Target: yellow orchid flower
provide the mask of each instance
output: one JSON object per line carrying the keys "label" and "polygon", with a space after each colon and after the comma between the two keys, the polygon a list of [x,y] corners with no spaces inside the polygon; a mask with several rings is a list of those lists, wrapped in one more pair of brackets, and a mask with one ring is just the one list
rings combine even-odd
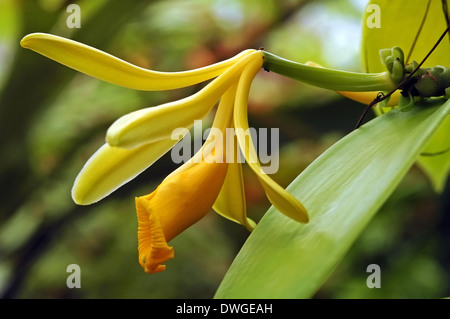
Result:
{"label": "yellow orchid flower", "polygon": [[[252,140],[246,133],[249,129],[247,115],[248,96],[253,79],[262,66],[264,57],[260,50],[246,50],[232,58],[209,66],[189,71],[177,72],[159,72],[138,67],[99,50],[71,40],[49,34],[35,33],[22,38],[21,45],[69,67],[102,80],[130,88],[142,90],[165,90],[179,88],[210,80],[208,84],[196,94],[177,101],[142,109],[123,116],[110,126],[106,135],[106,142],[87,162],[75,180],[71,195],[77,204],[84,205],[95,203],[135,177],[172,148],[184,135],[173,138],[173,131],[178,128],[184,128],[185,135],[193,125],[195,120],[202,119],[219,103],[210,135],[198,153],[164,179],[157,189],[148,195],[135,198],[138,218],[139,261],[146,272],[151,273],[165,270],[164,262],[174,257],[174,252],[168,242],[200,219],[212,208],[224,217],[241,224],[251,231],[256,223],[247,217],[241,163],[236,160],[241,150],[246,161],[261,183],[270,202],[285,215],[301,223],[308,223],[308,213],[301,203],[266,174],[260,165]],[[217,130],[222,133],[229,129],[234,129],[236,133],[232,139],[223,138],[226,134],[213,134]]]}

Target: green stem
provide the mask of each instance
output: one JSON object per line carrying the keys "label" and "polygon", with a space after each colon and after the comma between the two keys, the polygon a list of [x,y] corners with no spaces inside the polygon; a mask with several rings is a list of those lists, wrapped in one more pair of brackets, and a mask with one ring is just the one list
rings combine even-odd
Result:
{"label": "green stem", "polygon": [[396,84],[392,81],[388,72],[376,73],[363,73],[349,72],[313,66],[291,61],[280,57],[263,50],[264,58],[264,62],[263,67],[268,71],[274,72],[318,87],[339,91],[351,91],[355,92],[374,91],[389,91],[395,88]]}

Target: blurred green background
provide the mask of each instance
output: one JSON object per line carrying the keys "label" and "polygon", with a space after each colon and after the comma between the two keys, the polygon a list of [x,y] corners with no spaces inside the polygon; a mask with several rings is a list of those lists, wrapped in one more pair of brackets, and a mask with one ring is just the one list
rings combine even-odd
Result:
{"label": "blurred green background", "polygon": [[[0,0],[0,295],[4,298],[211,298],[238,251],[249,234],[246,229],[212,213],[172,241],[177,256],[167,263],[166,272],[150,275],[145,274],[138,263],[137,246],[137,223],[133,197],[151,192],[165,176],[175,168],[168,154],[134,180],[97,204],[84,207],[74,205],[70,192],[74,179],[86,161],[103,143],[107,127],[120,116],[134,110],[175,100],[196,92],[201,86],[163,92],[142,92],[119,87],[85,76],[19,46],[20,39],[30,32],[47,32],[71,38],[103,50],[142,67],[165,71],[178,71],[202,66],[228,58],[244,49],[263,47],[270,52],[299,62],[314,61],[325,66],[354,71],[361,71],[360,51],[362,16],[367,0],[204,0],[124,1]],[[315,298],[438,298],[450,296],[450,207],[448,186],[444,194],[435,194],[420,169],[413,168],[390,199],[366,229],[337,269],[317,293]],[[280,127],[280,169],[274,178],[285,187],[314,159],[340,138],[352,130],[364,106],[348,100],[333,92],[315,88],[262,70],[253,83],[249,108],[250,125],[254,127]],[[255,176],[244,166],[249,216],[257,221],[270,206]],[[68,29],[66,6],[75,2],[81,7],[81,29]],[[368,289],[366,267],[373,262],[381,267],[381,289]],[[68,264],[78,264],[81,268],[81,289],[69,289],[66,285]]]}

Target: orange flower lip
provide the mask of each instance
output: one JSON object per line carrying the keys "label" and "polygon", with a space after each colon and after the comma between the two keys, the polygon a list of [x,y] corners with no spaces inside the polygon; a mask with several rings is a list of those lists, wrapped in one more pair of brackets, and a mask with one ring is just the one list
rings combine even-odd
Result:
{"label": "orange flower lip", "polygon": [[136,207],[138,220],[139,262],[147,273],[153,273],[163,271],[166,266],[161,264],[174,257],[174,250],[167,243],[179,234],[202,218],[208,213],[215,201],[220,191],[227,172],[227,163],[208,163],[204,161],[202,163],[198,163],[179,173],[168,176],[158,187],[155,191],[150,194],[136,198]]}
{"label": "orange flower lip", "polygon": [[157,273],[165,270],[166,266],[161,264],[164,262],[174,257],[174,248],[168,246],[158,218],[155,213],[149,213],[149,209],[151,212],[151,206],[148,199],[153,197],[154,193],[146,196],[136,198],[136,205],[138,218],[139,262],[144,269],[146,273]]}

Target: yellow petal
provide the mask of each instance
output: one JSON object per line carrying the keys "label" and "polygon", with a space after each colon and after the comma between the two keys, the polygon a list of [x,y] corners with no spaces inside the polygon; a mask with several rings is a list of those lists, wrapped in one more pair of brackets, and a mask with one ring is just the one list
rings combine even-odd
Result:
{"label": "yellow petal", "polygon": [[236,96],[236,103],[234,111],[234,120],[236,129],[236,133],[239,144],[247,163],[258,177],[270,202],[281,212],[287,216],[301,223],[306,223],[309,219],[308,214],[304,206],[293,196],[268,176],[261,167],[250,135],[244,134],[249,130],[247,112],[248,97],[252,81],[262,64],[262,60],[254,59],[243,72],[240,79]]}
{"label": "yellow petal", "polygon": [[138,146],[142,144],[156,141],[162,139],[169,138],[175,128],[185,128],[189,129],[194,124],[194,120],[199,120],[206,116],[224,93],[238,77],[243,68],[256,54],[261,55],[256,51],[246,55],[197,93],[181,100],[165,104],[155,107],[150,107],[127,114],[117,120],[108,130],[106,139],[108,144],[113,146],[129,148]]}
{"label": "yellow petal", "polygon": [[77,204],[84,205],[88,205],[97,202],[111,193],[118,188],[132,179],[152,164],[175,145],[178,140],[163,140],[150,144],[146,144],[134,149],[125,149],[112,147],[107,144],[103,145],[87,162],[75,180],[72,192],[72,198]]}
{"label": "yellow petal", "polygon": [[202,218],[208,213],[217,197],[226,175],[227,169],[227,163],[209,163],[203,162],[191,166],[178,174],[171,175],[164,180],[152,194],[136,198],[136,205],[138,220],[139,262],[147,273],[159,272],[166,268],[162,264],[173,257],[173,248],[168,246],[168,242]]}
{"label": "yellow petal", "polygon": [[71,68],[86,74],[111,83],[129,88],[140,90],[163,90],[174,89],[188,86],[208,80],[219,75],[243,56],[256,50],[247,50],[230,59],[205,67],[193,70],[180,72],[160,72],[146,69],[136,66],[90,46],[68,39],[50,34],[40,33],[35,33],[25,36],[21,41],[21,46],[32,50]]}

